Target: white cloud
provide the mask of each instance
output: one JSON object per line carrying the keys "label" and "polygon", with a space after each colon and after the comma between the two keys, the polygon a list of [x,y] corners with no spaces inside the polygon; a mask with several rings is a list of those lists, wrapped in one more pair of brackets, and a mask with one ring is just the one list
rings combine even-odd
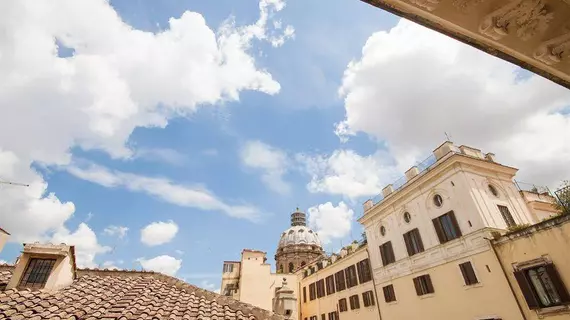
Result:
{"label": "white cloud", "polygon": [[113,269],[121,269],[115,265],[118,264],[116,261],[112,261],[110,260],[108,261],[104,261],[102,265],[102,266],[104,269],[108,269],[112,270]]}
{"label": "white cloud", "polygon": [[558,185],[559,180],[570,175],[570,168],[567,164],[570,152],[570,115],[561,111],[570,105],[570,91],[538,76],[521,77],[521,69],[499,59],[437,33],[402,19],[397,26],[387,32],[375,32],[368,40],[362,51],[361,59],[351,62],[345,71],[340,92],[345,99],[346,119],[337,126],[337,134],[344,138],[362,131],[379,140],[385,140],[390,152],[398,161],[398,168],[403,172],[414,161],[426,156],[445,139],[444,132],[451,133],[454,142],[473,146],[496,153],[501,162],[521,169],[519,178],[533,182]]}
{"label": "white cloud", "polygon": [[240,152],[240,157],[243,164],[248,167],[260,170],[262,173],[262,180],[266,185],[268,187],[276,192],[283,194],[286,194],[290,192],[290,185],[283,180],[283,176],[286,172],[289,165],[289,161],[287,155],[283,151],[259,141],[248,141],[242,148]]}
{"label": "white cloud", "polygon": [[85,161],[79,161],[81,166],[77,163],[66,167],[69,173],[81,179],[87,180],[108,187],[122,187],[134,192],[142,192],[158,198],[164,201],[180,206],[197,208],[203,210],[209,210],[220,211],[232,217],[247,219],[254,221],[259,220],[259,209],[248,205],[229,205],[219,199],[206,188],[199,186],[188,186],[174,183],[168,179],[147,177],[134,174],[117,171],[111,171],[110,169]]}
{"label": "white cloud", "polygon": [[94,260],[96,255],[105,253],[110,251],[112,249],[107,246],[103,246],[99,244],[95,233],[86,223],[80,223],[76,231],[71,233],[67,228],[63,227],[54,234],[51,239],[51,243],[64,243],[68,245],[75,245],[76,260],[78,267],[86,267],[93,268],[97,266]]}
{"label": "white cloud", "polygon": [[[61,202],[54,194],[47,192],[47,182],[31,167],[32,163],[44,166],[69,164],[71,148],[100,149],[117,158],[133,157],[133,152],[126,146],[130,135],[136,127],[165,127],[170,118],[190,114],[200,107],[238,99],[241,91],[250,89],[274,95],[281,87],[267,71],[256,67],[254,58],[249,52],[254,38],[272,43],[279,39],[293,36],[282,30],[273,29],[272,18],[284,6],[284,2],[263,0],[260,4],[260,20],[251,25],[239,26],[229,19],[216,32],[209,28],[200,14],[187,11],[177,18],[171,18],[163,31],[153,33],[135,29],[125,23],[107,1],[91,0],[82,1],[64,0],[48,4],[25,0],[2,2],[0,6],[0,29],[10,37],[0,37],[0,114],[0,178],[30,184],[30,188],[4,187],[0,212],[10,212],[0,216],[0,224],[12,233],[11,241],[47,240],[53,232],[62,228],[76,210],[72,202]],[[58,43],[75,51],[72,57],[58,57]],[[114,177],[98,174],[99,184],[115,185]]]}
{"label": "white cloud", "polygon": [[1,260],[0,258],[0,265],[5,264],[9,263],[5,260]]}
{"label": "white cloud", "polygon": [[175,253],[179,255],[183,255],[184,253],[184,251],[178,249],[174,251],[176,252]]}
{"label": "white cloud", "polygon": [[366,156],[362,156],[351,150],[335,150],[331,155],[304,155],[300,154],[296,156],[298,162],[302,164],[306,172],[312,177],[310,183],[306,186],[310,192],[318,192],[342,195],[352,199],[364,196],[369,196],[378,194],[381,190],[392,178],[397,177],[397,171],[392,164],[386,162],[390,157],[380,151],[372,155]]}
{"label": "white cloud", "polygon": [[116,235],[119,239],[123,239],[126,235],[129,229],[129,228],[124,226],[120,226],[110,225],[103,230],[104,235],[114,236]]}
{"label": "white cloud", "polygon": [[309,226],[317,232],[323,244],[328,244],[334,239],[341,239],[349,235],[351,230],[351,226],[354,214],[353,210],[348,207],[342,200],[336,207],[330,202],[325,203],[308,209],[309,217]]}
{"label": "white cloud", "polygon": [[167,255],[161,255],[150,259],[140,258],[136,260],[140,263],[144,270],[159,272],[168,275],[174,276],[180,268],[182,263],[182,259],[177,259],[171,256]]}
{"label": "white cloud", "polygon": [[184,164],[187,160],[187,156],[173,149],[165,148],[138,148],[135,152],[134,157],[144,159],[148,161],[159,162],[168,164],[176,166],[180,166]]}
{"label": "white cloud", "polygon": [[219,294],[220,293],[220,289],[219,286],[207,280],[203,280],[197,285],[200,287],[206,290],[214,292]]}
{"label": "white cloud", "polygon": [[148,225],[141,230],[141,242],[148,246],[155,246],[167,243],[173,240],[179,229],[177,224],[171,220],[167,222],[154,222]]}

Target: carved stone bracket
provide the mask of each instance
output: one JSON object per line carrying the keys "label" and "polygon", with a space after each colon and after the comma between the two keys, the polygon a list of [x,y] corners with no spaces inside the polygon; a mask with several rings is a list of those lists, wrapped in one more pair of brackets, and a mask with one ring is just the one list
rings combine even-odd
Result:
{"label": "carved stone bracket", "polygon": [[562,61],[570,58],[570,30],[566,29],[564,34],[544,42],[540,44],[538,48],[534,51],[534,58],[548,65],[554,65]]}
{"label": "carved stone bracket", "polygon": [[479,31],[483,34],[497,41],[516,30],[517,37],[525,41],[537,34],[543,33],[548,27],[549,22],[554,18],[554,14],[548,10],[543,0],[514,0],[488,15],[484,18],[479,27]]}
{"label": "carved stone bracket", "polygon": [[411,3],[428,11],[433,11],[439,5],[440,1],[441,0],[407,0],[407,2]]}

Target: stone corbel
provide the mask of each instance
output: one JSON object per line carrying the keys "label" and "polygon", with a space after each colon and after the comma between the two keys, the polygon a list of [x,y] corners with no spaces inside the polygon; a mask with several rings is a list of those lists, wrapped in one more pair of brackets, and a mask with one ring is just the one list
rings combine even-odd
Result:
{"label": "stone corbel", "polygon": [[515,30],[518,37],[524,41],[528,40],[535,35],[544,32],[548,27],[549,22],[553,19],[554,15],[545,5],[543,0],[514,0],[485,17],[480,24],[479,31],[486,36],[497,41],[501,39]]}
{"label": "stone corbel", "polygon": [[565,33],[559,36],[544,42],[540,44],[538,48],[534,51],[534,58],[548,65],[553,65],[557,64],[566,59],[570,58],[570,32],[569,28],[566,28]]}

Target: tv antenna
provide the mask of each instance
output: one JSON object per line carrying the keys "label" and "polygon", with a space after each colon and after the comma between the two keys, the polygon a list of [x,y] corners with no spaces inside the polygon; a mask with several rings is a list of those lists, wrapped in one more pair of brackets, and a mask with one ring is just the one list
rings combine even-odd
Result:
{"label": "tv antenna", "polygon": [[7,185],[20,186],[25,187],[29,187],[29,184],[26,184],[14,182],[2,180],[0,180],[0,185],[4,185],[3,184]]}

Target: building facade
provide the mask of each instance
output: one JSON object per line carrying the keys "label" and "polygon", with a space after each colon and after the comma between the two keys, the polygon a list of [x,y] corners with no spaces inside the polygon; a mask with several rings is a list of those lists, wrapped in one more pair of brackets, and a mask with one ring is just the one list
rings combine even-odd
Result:
{"label": "building facade", "polygon": [[314,261],[297,272],[299,277],[300,305],[300,319],[307,320],[331,320],[346,319],[375,320],[379,319],[378,305],[371,272],[366,243],[355,243],[342,249],[339,254],[334,254],[327,258]]}
{"label": "building facade", "polygon": [[384,188],[381,200],[374,203],[371,199],[364,204],[365,213],[359,220],[365,228],[370,254],[370,260],[382,319],[524,319],[510,285],[491,244],[490,239],[518,227],[537,223],[537,218],[556,214],[553,207],[544,206],[542,212],[531,212],[532,206],[513,182],[517,169],[497,163],[493,154],[484,154],[478,149],[446,142],[436,149],[429,161],[407,171],[405,179]]}
{"label": "building facade", "polygon": [[505,273],[513,289],[515,296],[524,315],[527,320],[535,320],[542,319],[555,320],[570,319],[570,256],[569,252],[570,244],[570,215],[566,214],[551,218],[529,227],[509,233],[493,241],[494,246]]}

